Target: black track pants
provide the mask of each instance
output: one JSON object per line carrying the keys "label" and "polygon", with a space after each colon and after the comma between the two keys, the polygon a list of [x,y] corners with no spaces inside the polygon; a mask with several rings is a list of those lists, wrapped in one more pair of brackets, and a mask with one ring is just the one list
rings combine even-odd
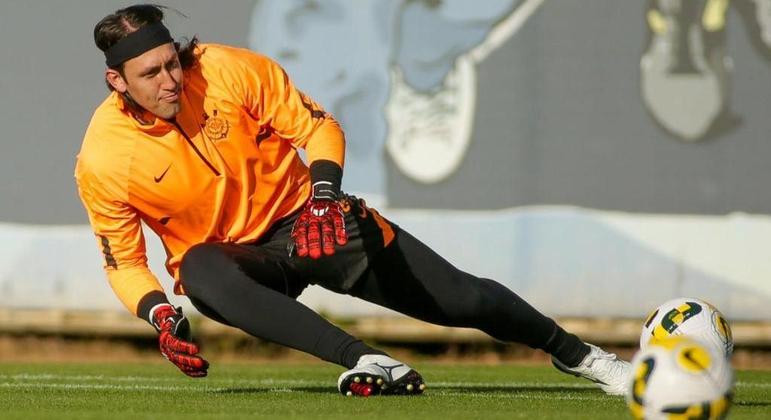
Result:
{"label": "black track pants", "polygon": [[340,293],[346,293],[428,322],[448,326],[477,328],[502,341],[522,343],[551,353],[568,365],[576,365],[589,350],[576,336],[569,334],[514,293],[495,281],[479,278],[459,270],[414,237],[378,215],[359,201],[351,201],[350,211],[345,214],[350,243],[338,249],[335,255],[314,260],[288,255],[287,248],[293,217],[281,222],[257,244],[198,244],[185,253],[180,270],[182,285],[191,301],[201,313],[220,322],[237,327],[254,336],[297,349],[350,368],[362,354],[380,353],[331,324],[295,299],[308,284],[315,284]]}
{"label": "black track pants", "polygon": [[193,247],[186,255],[183,267],[183,287],[194,306],[204,315],[222,323],[239,328],[251,335],[312,354],[322,359],[351,368],[362,354],[381,353],[341,330],[295,299],[308,283],[290,282],[282,265],[257,247],[231,244],[205,244]]}
{"label": "black track pants", "polygon": [[371,268],[349,292],[353,296],[381,305],[402,313],[431,323],[448,326],[476,328],[501,341],[523,343],[535,348],[544,348],[555,331],[556,325],[553,320],[541,314],[525,301],[506,287],[492,280],[479,278],[459,270],[406,231],[399,230],[394,243],[383,251],[374,261]]}

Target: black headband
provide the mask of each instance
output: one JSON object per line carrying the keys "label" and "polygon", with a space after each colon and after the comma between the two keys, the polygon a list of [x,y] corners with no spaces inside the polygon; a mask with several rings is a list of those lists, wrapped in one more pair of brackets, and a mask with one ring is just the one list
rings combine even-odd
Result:
{"label": "black headband", "polygon": [[131,33],[124,38],[120,40],[105,51],[106,65],[112,68],[117,66],[132,58],[136,57],[154,48],[167,43],[174,42],[168,30],[162,23],[158,22],[140,27],[139,29]]}

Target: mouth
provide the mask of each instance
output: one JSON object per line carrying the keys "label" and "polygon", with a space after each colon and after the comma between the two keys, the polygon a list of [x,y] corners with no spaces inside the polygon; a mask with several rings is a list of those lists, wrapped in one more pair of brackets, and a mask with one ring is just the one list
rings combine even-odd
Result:
{"label": "mouth", "polygon": [[179,92],[173,92],[175,93],[168,94],[160,97],[160,101],[164,102],[173,103],[178,101],[179,99]]}

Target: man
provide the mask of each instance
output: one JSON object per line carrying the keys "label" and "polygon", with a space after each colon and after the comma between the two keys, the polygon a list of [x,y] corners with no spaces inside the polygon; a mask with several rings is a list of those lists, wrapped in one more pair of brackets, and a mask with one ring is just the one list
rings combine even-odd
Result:
{"label": "man", "polygon": [[[106,81],[112,92],[95,112],[86,133],[75,172],[79,191],[104,255],[104,265],[113,290],[130,311],[158,329],[161,353],[191,378],[206,376],[208,365],[189,338],[189,325],[180,310],[170,305],[155,276],[147,268],[141,221],[161,237],[167,252],[167,269],[175,280],[174,293],[186,295],[201,314],[261,338],[298,349],[348,368],[338,379],[338,390],[346,395],[405,394],[421,393],[425,386],[422,377],[410,367],[352,337],[294,299],[311,283],[334,291],[353,295],[429,322],[452,326],[477,328],[502,341],[518,342],[550,352],[558,369],[596,381],[607,393],[623,394],[630,365],[568,333],[502,285],[461,272],[416,239],[358,199],[340,192],[345,141],[338,123],[317,104],[295,88],[283,70],[269,58],[244,50],[217,45],[198,45],[196,38],[184,46],[176,45],[162,22],[164,11],[153,5],[138,5],[116,11],[99,22],[94,31],[96,46],[106,54]],[[297,155],[300,148],[306,151],[308,166]]]}

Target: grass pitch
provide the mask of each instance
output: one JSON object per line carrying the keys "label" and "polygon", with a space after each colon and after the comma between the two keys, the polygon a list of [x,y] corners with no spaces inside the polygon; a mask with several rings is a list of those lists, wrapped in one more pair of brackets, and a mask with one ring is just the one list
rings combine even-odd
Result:
{"label": "grass pitch", "polygon": [[[0,419],[64,418],[87,419],[151,418],[156,419],[243,418],[352,419],[409,418],[419,420],[438,419],[557,418],[594,419],[618,419],[629,418],[623,398],[608,396],[587,381],[571,377],[546,366],[416,364],[430,387],[423,396],[397,397],[347,398],[338,394],[335,387],[340,368],[327,364],[214,364],[207,379],[188,379],[168,363],[132,364],[0,364]],[[735,419],[771,419],[771,371],[740,371],[737,375],[736,397],[729,417]]]}

